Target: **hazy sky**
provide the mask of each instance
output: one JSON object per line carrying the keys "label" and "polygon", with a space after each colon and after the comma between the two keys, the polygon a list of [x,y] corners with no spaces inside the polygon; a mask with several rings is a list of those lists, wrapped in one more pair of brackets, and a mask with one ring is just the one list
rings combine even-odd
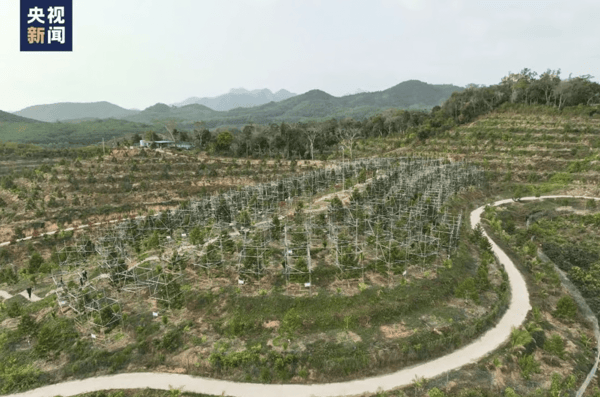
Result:
{"label": "hazy sky", "polygon": [[159,102],[170,104],[194,96],[217,96],[239,86],[247,89],[268,88],[275,92],[283,88],[299,94],[317,88],[338,96],[360,89],[368,91],[384,90],[410,78],[436,84],[495,84],[510,71],[517,72],[526,67],[540,73],[549,68],[562,70],[561,76],[589,74],[600,78],[600,0],[547,1],[543,0],[265,0],[105,0],[99,1],[73,0],[73,53],[19,52],[19,0],[0,0],[0,110],[15,111],[31,105],[60,102],[108,101],[127,108],[144,108]]}

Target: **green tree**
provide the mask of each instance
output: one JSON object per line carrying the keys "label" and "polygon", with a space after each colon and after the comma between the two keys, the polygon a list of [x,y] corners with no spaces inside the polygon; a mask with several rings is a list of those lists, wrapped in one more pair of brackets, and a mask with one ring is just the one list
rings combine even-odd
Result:
{"label": "green tree", "polygon": [[44,261],[42,257],[38,252],[34,252],[30,258],[29,262],[29,266],[28,268],[29,272],[33,274],[33,273],[37,272],[43,263]]}
{"label": "green tree", "polygon": [[229,151],[234,138],[231,132],[227,131],[222,131],[217,135],[216,142],[216,150],[222,152]]}
{"label": "green tree", "polygon": [[144,140],[146,141],[153,142],[159,140],[159,138],[155,131],[148,130],[150,131],[146,131],[144,135]]}

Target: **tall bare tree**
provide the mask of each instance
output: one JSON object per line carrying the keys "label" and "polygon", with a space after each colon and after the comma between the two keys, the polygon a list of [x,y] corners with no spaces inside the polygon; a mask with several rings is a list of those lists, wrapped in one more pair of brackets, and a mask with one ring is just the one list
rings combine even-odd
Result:
{"label": "tall bare tree", "polygon": [[311,160],[314,160],[314,143],[317,138],[321,132],[316,126],[310,126],[303,130],[304,135],[305,135],[309,142],[310,148]]}
{"label": "tall bare tree", "polygon": [[194,137],[196,141],[199,148],[202,148],[203,144],[203,138],[202,133],[204,128],[206,128],[206,123],[203,121],[196,121],[194,124]]}
{"label": "tall bare tree", "polygon": [[250,150],[251,152],[252,146],[252,135],[255,129],[253,124],[251,123],[248,125],[244,126],[243,131],[243,141],[245,146],[246,152],[246,156],[248,159],[249,155]]}
{"label": "tall bare tree", "polygon": [[342,122],[337,128],[335,132],[336,136],[344,145],[349,147],[350,151],[351,159],[353,159],[353,145],[356,140],[362,135],[362,131],[359,125],[351,120],[345,120],[345,122]]}
{"label": "tall bare tree", "polygon": [[174,132],[176,129],[177,122],[174,120],[169,120],[166,124],[160,123],[159,124],[163,125],[171,137],[171,138],[174,142],[176,140],[174,134]]}

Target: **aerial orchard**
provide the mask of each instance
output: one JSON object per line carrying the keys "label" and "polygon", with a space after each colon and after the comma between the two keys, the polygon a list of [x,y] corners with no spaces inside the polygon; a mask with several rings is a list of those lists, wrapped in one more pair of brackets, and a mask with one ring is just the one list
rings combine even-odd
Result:
{"label": "aerial orchard", "polygon": [[341,280],[365,280],[365,273],[380,274],[390,287],[401,282],[407,268],[412,265],[424,271],[441,266],[457,246],[463,217],[461,213],[450,213],[446,201],[462,189],[482,184],[483,171],[464,162],[406,157],[402,158],[376,158],[347,162],[334,167],[310,171],[301,175],[246,187],[188,202],[176,209],[149,216],[126,219],[107,229],[95,229],[71,246],[66,246],[59,251],[60,270],[53,273],[58,303],[64,311],[71,311],[84,321],[98,328],[112,327],[122,316],[119,301],[137,294],[153,299],[165,308],[181,307],[183,298],[181,285],[191,283],[200,288],[212,288],[214,280],[226,280],[242,290],[255,285],[266,288],[277,286],[291,295],[312,294],[318,274],[330,274]]}

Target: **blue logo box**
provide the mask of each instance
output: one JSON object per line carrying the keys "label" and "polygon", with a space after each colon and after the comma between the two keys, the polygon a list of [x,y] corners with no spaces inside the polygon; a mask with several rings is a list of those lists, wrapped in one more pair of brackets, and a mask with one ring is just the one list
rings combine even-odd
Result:
{"label": "blue logo box", "polygon": [[20,51],[72,51],[72,0],[21,0],[20,5]]}

